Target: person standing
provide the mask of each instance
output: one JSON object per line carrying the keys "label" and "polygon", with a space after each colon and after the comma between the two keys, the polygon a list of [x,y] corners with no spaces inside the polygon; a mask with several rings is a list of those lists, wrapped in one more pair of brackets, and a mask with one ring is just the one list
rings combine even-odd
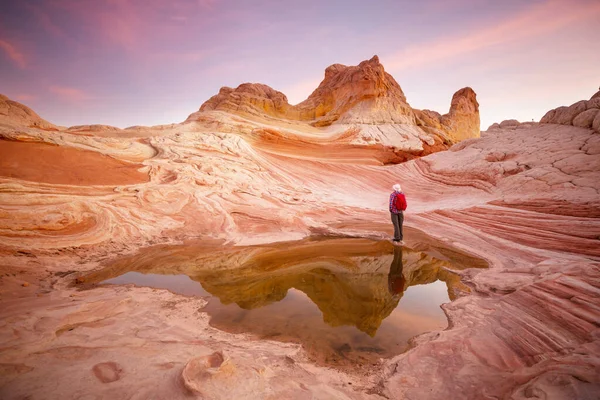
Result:
{"label": "person standing", "polygon": [[400,184],[394,184],[393,187],[393,191],[390,196],[389,205],[389,210],[391,214],[391,219],[394,226],[394,238],[393,240],[395,243],[404,244],[403,239],[403,211],[406,210],[407,206],[406,198],[403,192]]}

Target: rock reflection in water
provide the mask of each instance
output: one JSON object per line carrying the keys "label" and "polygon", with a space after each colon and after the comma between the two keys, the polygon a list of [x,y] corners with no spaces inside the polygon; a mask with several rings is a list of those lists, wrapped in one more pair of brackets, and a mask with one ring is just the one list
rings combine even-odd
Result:
{"label": "rock reflection in water", "polygon": [[[112,283],[142,283],[128,271],[159,274],[188,275],[192,280],[177,279],[173,288],[165,281],[151,286],[165,287],[177,292],[195,292],[185,284],[200,286],[212,296],[206,309],[211,316],[211,325],[230,332],[254,334],[258,337],[301,343],[314,360],[329,364],[367,364],[405,351],[410,338],[423,332],[445,328],[447,321],[439,306],[458,292],[467,290],[460,282],[459,277],[448,270],[452,265],[427,254],[381,242],[362,239],[332,239],[239,248],[223,248],[211,251],[187,246],[154,248],[127,260],[121,260],[108,268],[88,277],[88,281]],[[116,276],[121,276],[115,280],[105,280]]]}

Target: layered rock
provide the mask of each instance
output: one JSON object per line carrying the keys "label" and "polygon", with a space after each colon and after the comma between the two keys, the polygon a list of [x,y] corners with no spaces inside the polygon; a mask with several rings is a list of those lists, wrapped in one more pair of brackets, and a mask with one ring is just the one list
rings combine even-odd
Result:
{"label": "layered rock", "polygon": [[377,56],[369,60],[361,62],[358,66],[346,66],[339,64],[334,64],[326,69],[324,79],[316,90],[304,101],[297,106],[305,119],[314,120],[313,124],[319,126],[326,126],[335,122],[339,123],[380,124],[391,123],[408,124],[415,125],[414,115],[401,88],[391,75],[385,72]]}
{"label": "layered rock", "polygon": [[294,108],[289,104],[287,98],[283,93],[279,92],[264,84],[258,84],[244,83],[234,89],[227,87],[222,87],[217,95],[214,96],[201,105],[200,111],[210,111],[214,110],[238,113],[243,115],[270,116],[279,118],[298,119],[298,114]]}
{"label": "layered rock", "polygon": [[479,105],[477,101],[475,92],[471,88],[467,87],[458,91],[453,95],[449,112],[443,115],[430,110],[414,110],[418,121],[418,125],[423,127],[427,131],[447,136],[453,144],[466,139],[479,137],[480,122],[479,113]]}
{"label": "layered rock", "polygon": [[[479,136],[479,112],[475,92],[470,88],[464,88],[456,92],[452,99],[449,113],[442,116],[436,112],[415,110],[410,107],[401,88],[391,75],[385,71],[377,56],[371,59],[361,62],[358,66],[332,65],[325,70],[325,77],[318,87],[307,99],[295,106],[289,104],[285,95],[265,85],[245,83],[235,89],[224,87],[214,96],[201,106],[200,112],[221,111],[247,116],[263,118],[268,117],[308,123],[316,127],[325,127],[333,125],[359,125],[364,132],[363,138],[386,145],[394,144],[394,136],[401,140],[415,137],[430,147],[437,143],[454,143],[464,139]],[[392,135],[391,139],[388,134],[370,129],[369,125],[386,126]],[[189,116],[188,121],[197,120],[200,116],[196,113]]]}
{"label": "layered rock", "polygon": [[[122,138],[98,132],[51,132],[31,126],[35,116],[11,110],[10,123],[2,123],[0,136],[15,141],[34,141],[98,153],[92,160],[100,170],[135,170],[135,179],[109,181],[81,179],[80,184],[9,173],[7,168],[0,169],[0,285],[1,390],[17,397],[53,395],[71,399],[93,391],[102,396],[185,398],[181,387],[163,382],[178,382],[184,369],[186,385],[196,391],[208,378],[195,359],[223,351],[225,363],[206,366],[221,371],[225,383],[249,381],[279,398],[328,394],[332,398],[380,398],[432,398],[454,393],[465,399],[522,397],[593,398],[600,388],[598,328],[600,207],[600,134],[571,124],[600,97],[596,97],[558,117],[563,111],[548,114],[569,125],[543,123],[521,128],[512,122],[488,131],[482,138],[465,140],[448,150],[395,166],[382,166],[370,152],[382,144],[352,146],[367,124],[361,124],[354,130],[339,122],[322,129],[291,123],[278,128],[272,121],[255,121],[222,111],[204,111],[189,123],[158,128],[137,128],[131,131],[138,137]],[[299,347],[272,341],[259,342],[213,330],[201,308],[205,302],[164,292],[130,287],[104,288],[78,292],[69,286],[77,274],[100,268],[101,262],[148,245],[215,239],[228,246],[298,239],[311,235],[338,235],[388,238],[391,230],[386,204],[392,184],[400,180],[410,202],[405,225],[418,227],[446,244],[435,250],[443,260],[458,249],[486,258],[491,268],[460,272],[472,293],[443,306],[450,320],[449,329],[416,337],[411,351],[372,367],[371,376],[342,374],[310,364]],[[14,154],[14,160],[41,174],[52,168],[37,162],[35,148]],[[416,231],[407,231],[407,247],[418,249],[421,244]],[[434,127],[437,115],[424,110],[419,117]],[[292,141],[298,147],[266,146],[267,142]],[[66,150],[61,169],[74,154]],[[251,396],[242,385],[233,385],[245,396]],[[222,270],[234,263],[224,256]],[[465,109],[457,100],[455,116]],[[347,142],[328,151],[336,140]],[[141,354],[147,368],[138,368]],[[590,120],[586,113],[577,124]]]}
{"label": "layered rock", "polygon": [[357,66],[347,66],[340,64],[331,65],[325,71],[325,77],[318,87],[306,100],[295,106],[289,104],[285,95],[265,85],[245,83],[234,89],[226,87],[221,88],[220,92],[202,105],[200,111],[218,110],[236,113],[261,116],[265,115],[286,119],[310,122],[313,126],[327,126],[333,123],[400,123],[415,124],[414,114],[407,102],[403,92],[392,76],[386,73],[377,56],[362,62]]}

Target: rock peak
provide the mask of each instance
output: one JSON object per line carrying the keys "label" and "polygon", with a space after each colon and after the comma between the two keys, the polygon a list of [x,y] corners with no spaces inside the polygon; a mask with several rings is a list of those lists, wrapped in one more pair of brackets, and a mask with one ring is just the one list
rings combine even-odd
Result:
{"label": "rock peak", "polygon": [[[368,60],[363,61],[356,66],[346,66],[339,64],[333,64],[326,69],[324,79],[307,99],[297,106],[308,111],[309,115],[315,120],[314,125],[321,126],[329,125],[335,122],[344,123],[382,123],[389,122],[414,123],[414,119],[401,88],[391,75],[387,74],[377,55]],[[382,109],[386,109],[384,113],[392,118],[383,117]]]}
{"label": "rock peak", "polygon": [[[341,64],[332,64],[325,69],[324,78],[307,99],[295,106],[289,104],[285,95],[265,85],[245,83],[234,89],[225,87],[201,106],[200,111],[217,110],[260,117],[271,117],[306,122],[314,126],[327,126],[333,124],[398,124],[433,128],[430,133],[452,141],[479,136],[479,111],[475,93],[469,86],[458,91],[453,96],[449,114],[444,116],[420,113],[418,119],[408,103],[400,86],[392,76],[386,72],[377,55],[365,60],[354,66],[348,66]],[[189,119],[194,119],[193,114]]]}
{"label": "rock peak", "polygon": [[380,61],[378,56],[376,55],[374,55],[371,59],[361,62],[361,64],[367,63],[372,64],[376,64],[380,65]]}

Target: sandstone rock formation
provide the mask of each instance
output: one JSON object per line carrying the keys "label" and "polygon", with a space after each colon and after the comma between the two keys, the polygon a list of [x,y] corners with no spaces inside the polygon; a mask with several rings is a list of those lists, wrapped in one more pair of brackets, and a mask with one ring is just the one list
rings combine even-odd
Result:
{"label": "sandstone rock formation", "polygon": [[[427,140],[435,140],[422,126],[435,128],[436,114],[425,111],[412,114],[428,120],[401,143],[411,143],[402,155],[369,138],[396,137],[412,125],[396,122],[382,125],[340,122],[344,117],[370,116],[379,98],[367,98],[343,112],[328,128],[315,127],[298,120],[260,117],[216,109],[197,112],[185,124],[129,129],[123,138],[120,131],[49,131],[35,116],[9,103],[0,126],[0,146],[20,146],[9,165],[0,167],[0,398],[47,397],[48,392],[60,398],[111,397],[187,398],[189,390],[212,388],[214,398],[222,397],[223,386],[231,387],[230,397],[253,398],[249,386],[272,398],[441,398],[451,393],[464,399],[537,397],[556,398],[594,398],[600,388],[600,343],[598,339],[600,258],[600,134],[572,123],[587,125],[591,117],[584,112],[596,109],[595,99],[550,112],[541,123],[522,127],[511,122],[487,131],[481,138],[464,140],[445,151],[396,165],[382,160],[425,151]],[[460,252],[477,255],[489,262],[490,269],[466,269],[459,274],[472,291],[443,306],[449,320],[449,329],[415,337],[411,350],[371,367],[371,374],[340,372],[313,364],[298,344],[253,340],[243,334],[224,333],[210,326],[200,298],[189,298],[154,289],[127,287],[100,287],[80,292],[71,286],[77,277],[102,269],[102,262],[136,252],[140,247],[199,241],[205,245],[232,247],[299,239],[314,235],[388,238],[390,229],[387,201],[391,185],[400,180],[410,202],[405,225],[419,228],[438,240],[433,252],[443,261]],[[80,170],[80,181],[58,180],[58,172],[35,159],[39,146],[60,147],[63,170],[84,151],[98,155],[86,157],[97,169],[115,172],[115,180],[99,180]],[[430,239],[412,229],[406,233],[407,247],[417,250]],[[472,103],[468,90],[455,102],[454,115],[463,115]],[[326,80],[338,83],[342,94],[344,69],[335,66]],[[331,100],[318,119],[344,109]],[[364,76],[381,76],[372,62],[366,62]],[[214,353],[224,355],[221,366],[209,360]],[[203,374],[202,361],[209,361],[210,378]],[[131,180],[116,174],[121,168]]]}
{"label": "sandstone rock formation", "polygon": [[[405,350],[410,337],[429,329],[439,329],[439,320],[433,317],[406,313],[392,317],[388,323],[381,326],[383,322],[397,306],[405,291],[410,287],[440,280],[446,283],[451,299],[469,290],[460,283],[460,277],[449,270],[461,267],[432,257],[427,254],[406,249],[400,251],[397,264],[397,250],[389,242],[358,239],[331,239],[311,240],[256,246],[212,249],[195,245],[171,246],[159,246],[136,253],[85,277],[85,283],[89,285],[124,274],[123,279],[132,274],[160,274],[175,278],[187,275],[214,296],[206,310],[212,317],[210,326],[234,333],[246,333],[259,337],[300,343],[310,359],[320,364],[354,370],[366,364],[377,363],[381,357],[391,357]],[[395,286],[390,290],[390,274],[393,267],[405,276],[403,287]],[[177,293],[190,294],[193,289],[176,283],[173,287]],[[337,349],[344,344],[343,357]],[[376,352],[369,353],[368,348],[376,348]]]}
{"label": "sandstone rock formation", "polygon": [[[318,87],[306,100],[295,106],[289,104],[285,95],[265,85],[245,83],[234,89],[226,87],[202,105],[199,112],[219,111],[260,118],[268,117],[292,121],[306,122],[315,127],[326,127],[334,124],[343,126],[354,125],[363,131],[363,141],[379,142],[384,145],[401,148],[397,143],[413,137],[428,146],[445,145],[469,138],[479,136],[479,112],[475,92],[470,88],[464,88],[454,93],[449,113],[442,116],[435,112],[427,110],[413,110],[407,102],[404,93],[392,76],[386,73],[377,56],[362,62],[357,66],[332,65],[326,69],[324,78]],[[198,112],[189,116],[188,121],[194,121],[201,117]]]}
{"label": "sandstone rock formation", "polygon": [[575,103],[568,107],[564,106],[548,111],[539,122],[542,123],[568,125],[584,128],[589,128],[600,133],[600,90],[589,99],[591,100],[582,100]]}
{"label": "sandstone rock formation", "polygon": [[435,112],[428,110],[415,110],[420,125],[426,130],[430,132],[444,132],[450,139],[454,143],[471,138],[479,137],[478,130],[480,129],[479,108],[475,93],[471,88],[467,87],[459,90],[453,96],[449,113],[442,116]]}
{"label": "sandstone rock formation", "polygon": [[495,123],[489,126],[487,131],[508,130],[507,129],[513,130],[518,129],[524,129],[533,128],[539,124],[536,122],[520,122],[514,119],[506,120],[499,123]]}
{"label": "sandstone rock formation", "polygon": [[58,130],[58,127],[41,118],[41,117],[28,107],[22,104],[12,100],[0,93],[0,126],[24,126],[49,130]]}

